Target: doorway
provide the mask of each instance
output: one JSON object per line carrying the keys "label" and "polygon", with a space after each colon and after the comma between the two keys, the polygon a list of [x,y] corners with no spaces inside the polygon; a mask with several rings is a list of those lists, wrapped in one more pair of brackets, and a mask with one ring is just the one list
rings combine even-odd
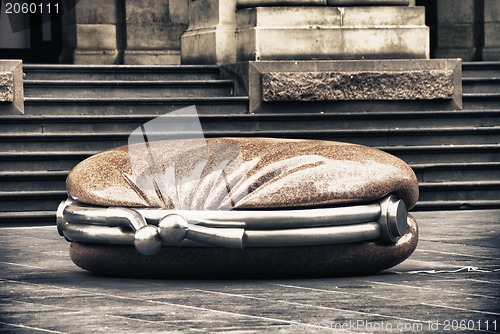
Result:
{"label": "doorway", "polygon": [[0,25],[0,59],[21,59],[26,63],[58,63],[62,47],[61,24],[61,19],[62,7],[59,0],[40,0],[36,1],[22,0],[1,0]]}

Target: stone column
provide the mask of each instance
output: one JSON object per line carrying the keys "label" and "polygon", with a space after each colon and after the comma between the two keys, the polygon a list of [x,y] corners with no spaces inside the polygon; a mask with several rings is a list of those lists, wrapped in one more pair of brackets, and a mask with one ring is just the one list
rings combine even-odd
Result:
{"label": "stone column", "polygon": [[482,52],[482,60],[491,61],[500,61],[500,1],[496,0],[484,0],[484,46]]}
{"label": "stone column", "polygon": [[483,14],[483,9],[479,6],[479,1],[473,0],[438,0],[437,5],[438,13],[436,58],[461,58],[465,61],[480,60],[480,53],[482,45],[482,35],[481,30],[482,20],[478,20]]}
{"label": "stone column", "polygon": [[61,62],[68,62],[78,64],[114,64],[120,62],[119,46],[120,42],[117,33],[117,22],[120,15],[117,1],[121,2],[123,0],[86,0],[77,2],[73,9],[63,16],[63,51],[61,57]]}
{"label": "stone column", "polygon": [[188,26],[188,4],[189,0],[166,0],[162,1],[150,0],[131,0],[126,2],[126,48],[124,52],[124,64],[142,64],[146,65],[157,64],[180,64],[181,56],[181,47],[180,42],[181,36]]}
{"label": "stone column", "polygon": [[236,60],[236,18],[235,14],[236,8],[236,0],[191,0],[189,3],[189,27],[182,37],[181,42],[182,64],[213,64],[234,63]]}

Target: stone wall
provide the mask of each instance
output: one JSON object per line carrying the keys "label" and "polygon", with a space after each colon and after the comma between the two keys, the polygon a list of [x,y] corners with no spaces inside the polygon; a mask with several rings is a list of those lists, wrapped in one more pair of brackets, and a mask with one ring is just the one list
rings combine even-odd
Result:
{"label": "stone wall", "polygon": [[[329,59],[354,59],[391,57],[428,58],[428,44],[422,47],[428,32],[423,22],[422,10],[415,6],[415,0],[162,0],[86,0],[77,2],[74,8],[62,17],[63,50],[60,62],[83,64],[180,64],[183,49],[182,63],[228,63],[244,60],[278,59],[277,51],[268,52],[269,45],[281,52],[281,59],[293,59],[306,50],[318,50],[302,58]],[[476,60],[500,60],[500,0],[418,0],[416,5],[426,5],[436,19],[430,24],[434,30],[435,58],[461,58],[465,61]],[[308,22],[310,29],[295,29],[295,37],[289,37],[288,29],[294,29],[292,22],[280,20],[280,15],[301,18]],[[366,34],[372,21],[377,18],[375,6],[384,18],[394,18],[393,22],[373,22],[372,34],[364,40],[360,33]],[[332,8],[348,8],[354,23],[348,25],[349,13],[329,13],[325,6]],[[369,45],[375,45],[379,50],[372,52]],[[305,11],[301,13],[298,5],[302,5]],[[295,43],[288,43],[288,37],[293,39]],[[316,15],[324,15],[324,22]],[[304,45],[302,50],[296,46]],[[379,41],[391,41],[385,44]],[[264,20],[269,15],[270,21]]]}
{"label": "stone wall", "polygon": [[188,0],[167,0],[163,1],[145,0],[86,0],[77,2],[73,9],[62,17],[63,41],[63,51],[61,57],[62,63],[89,64],[180,64],[180,38],[188,24]]}
{"label": "stone wall", "polygon": [[496,0],[437,0],[437,20],[435,29],[437,30],[436,42],[437,46],[435,54],[437,58],[456,57],[461,58],[465,61],[482,60],[500,60],[500,1]]}

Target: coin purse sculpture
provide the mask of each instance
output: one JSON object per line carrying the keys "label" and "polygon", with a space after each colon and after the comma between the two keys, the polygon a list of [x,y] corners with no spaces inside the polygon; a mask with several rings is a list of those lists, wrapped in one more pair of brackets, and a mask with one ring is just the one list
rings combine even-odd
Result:
{"label": "coin purse sculpture", "polygon": [[58,230],[70,243],[70,257],[77,266],[99,274],[141,277],[222,277],[327,276],[370,274],[389,268],[405,260],[415,249],[418,238],[417,223],[406,211],[415,205],[418,197],[418,183],[412,169],[398,158],[376,149],[353,144],[325,141],[259,138],[212,138],[208,139],[179,139],[124,146],[97,154],[83,161],[72,170],[67,179],[68,200],[60,204],[58,211]]}

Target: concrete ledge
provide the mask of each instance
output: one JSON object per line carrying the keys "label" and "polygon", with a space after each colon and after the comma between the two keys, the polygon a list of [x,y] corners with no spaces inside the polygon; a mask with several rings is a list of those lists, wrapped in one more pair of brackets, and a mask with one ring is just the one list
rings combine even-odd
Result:
{"label": "concrete ledge", "polygon": [[17,114],[19,113],[24,114],[24,98],[23,79],[22,60],[0,60],[0,114]]}
{"label": "concrete ledge", "polygon": [[406,110],[410,111],[427,110],[456,110],[462,107],[461,59],[441,59],[421,60],[377,60],[353,61],[346,60],[333,61],[274,61],[244,62],[223,66],[222,74],[229,78],[235,79],[237,83],[236,94],[250,96],[249,111],[255,113],[278,112],[285,109],[289,112],[370,111]]}

